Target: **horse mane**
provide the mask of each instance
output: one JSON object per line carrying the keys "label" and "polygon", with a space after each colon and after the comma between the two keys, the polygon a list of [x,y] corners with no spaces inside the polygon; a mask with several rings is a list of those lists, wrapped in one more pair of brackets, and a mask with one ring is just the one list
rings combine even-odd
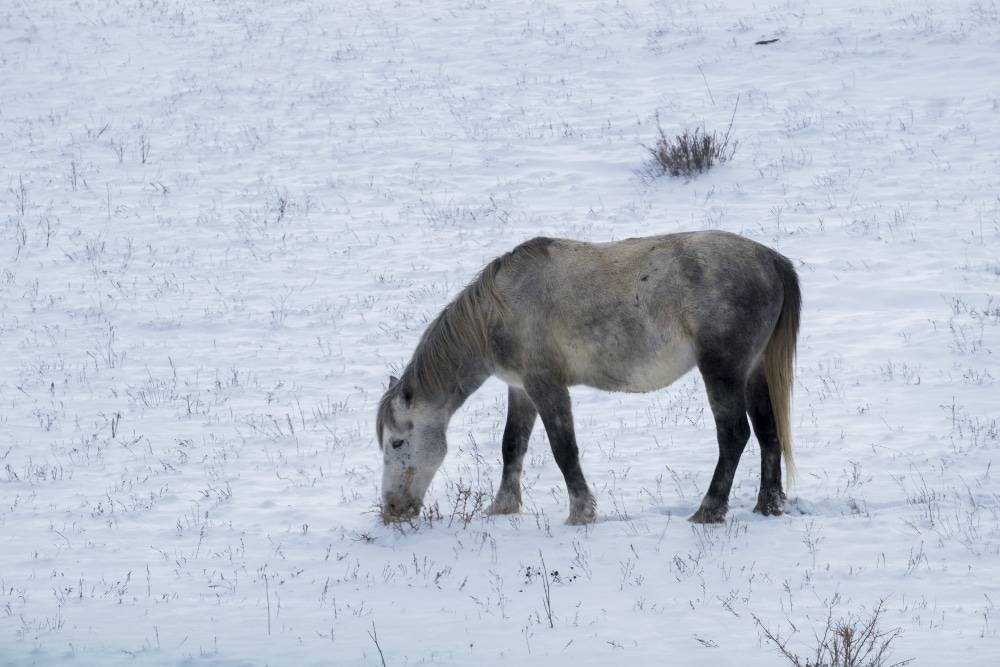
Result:
{"label": "horse mane", "polygon": [[445,393],[453,382],[461,383],[469,367],[478,360],[490,360],[489,334],[492,324],[507,312],[505,300],[496,283],[497,275],[503,270],[545,259],[552,239],[540,237],[528,241],[490,262],[479,273],[436,317],[421,336],[410,361],[399,380],[391,384],[379,403],[376,422],[378,439],[381,448],[383,429],[387,426],[396,426],[391,409],[392,400],[401,395],[406,402],[411,401],[416,391],[437,396]]}

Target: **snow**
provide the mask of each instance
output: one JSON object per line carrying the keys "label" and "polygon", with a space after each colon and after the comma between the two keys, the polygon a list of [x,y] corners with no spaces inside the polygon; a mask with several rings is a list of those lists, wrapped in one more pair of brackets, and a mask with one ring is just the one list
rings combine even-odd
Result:
{"label": "snow", "polygon": [[[7,1],[0,15],[0,664],[316,665],[335,664],[780,664],[784,660],[763,631],[777,632],[804,661],[830,618],[865,617],[883,600],[882,631],[901,630],[889,663],[995,665],[1000,661],[1000,491],[990,469],[1000,446],[1000,294],[1000,11],[989,2],[678,3],[657,1],[294,2],[137,0]],[[375,513],[381,476],[373,411],[390,374],[402,370],[423,328],[487,260],[538,234],[598,241],[712,227],[737,232],[781,250],[799,267],[805,301],[793,417],[799,475],[785,516],[764,518],[752,513],[760,471],[753,441],[737,474],[726,525],[690,525],[715,463],[713,421],[696,372],[659,393],[622,395],[572,389],[584,470],[598,497],[598,524],[568,527],[565,488],[538,427],[528,455],[523,513],[494,519],[472,510],[498,485],[506,390],[494,379],[472,397],[451,423],[449,456],[426,500],[440,514],[403,526],[383,526]],[[657,119],[668,134],[702,125],[740,140],[732,161],[687,181],[643,175]]]}

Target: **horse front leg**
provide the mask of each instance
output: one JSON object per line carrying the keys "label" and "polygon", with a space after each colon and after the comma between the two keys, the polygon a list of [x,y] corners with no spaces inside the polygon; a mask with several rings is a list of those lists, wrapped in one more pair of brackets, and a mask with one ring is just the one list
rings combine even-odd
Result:
{"label": "horse front leg", "polygon": [[728,501],[739,460],[750,437],[750,426],[747,419],[742,384],[733,378],[714,377],[703,371],[707,391],[716,426],[719,451],[719,458],[707,492],[698,510],[688,520],[697,523],[724,523],[728,508]]}
{"label": "horse front leg", "polygon": [[567,525],[577,525],[591,523],[596,520],[596,500],[591,492],[583,474],[579,459],[579,452],[576,440],[569,393],[568,388],[542,380],[525,380],[525,390],[537,409],[546,431],[555,460],[564,476],[566,482],[570,508]]}
{"label": "horse front leg", "polygon": [[521,476],[523,468],[523,461],[537,416],[537,410],[526,393],[522,390],[511,386],[508,392],[508,406],[506,422],[502,440],[503,471],[500,486],[493,501],[486,511],[487,514],[508,514],[517,513],[521,506]]}

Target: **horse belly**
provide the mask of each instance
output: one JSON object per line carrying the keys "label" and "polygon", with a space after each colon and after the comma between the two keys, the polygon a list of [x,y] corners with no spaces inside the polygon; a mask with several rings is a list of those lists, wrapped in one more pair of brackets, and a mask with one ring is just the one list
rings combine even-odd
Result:
{"label": "horse belly", "polygon": [[646,363],[638,365],[631,372],[627,385],[623,390],[633,392],[647,392],[656,390],[670,385],[690,370],[695,366],[695,359],[693,346],[685,341],[662,350],[650,357]]}
{"label": "horse belly", "polygon": [[573,384],[581,384],[608,391],[635,392],[639,393],[652,391],[668,386],[695,366],[694,349],[688,341],[673,340],[671,344],[640,352],[644,346],[640,344],[624,345],[613,349],[606,345],[584,345],[574,346],[564,351],[564,358]]}

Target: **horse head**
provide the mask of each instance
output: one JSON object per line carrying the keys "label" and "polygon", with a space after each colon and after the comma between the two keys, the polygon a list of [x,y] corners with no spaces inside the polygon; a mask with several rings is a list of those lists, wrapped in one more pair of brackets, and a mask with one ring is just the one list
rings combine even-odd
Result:
{"label": "horse head", "polygon": [[447,450],[445,434],[449,415],[418,395],[408,382],[393,377],[380,402],[377,420],[377,433],[383,457],[382,500],[382,516],[385,522],[410,519],[419,512],[429,485],[445,457]]}

